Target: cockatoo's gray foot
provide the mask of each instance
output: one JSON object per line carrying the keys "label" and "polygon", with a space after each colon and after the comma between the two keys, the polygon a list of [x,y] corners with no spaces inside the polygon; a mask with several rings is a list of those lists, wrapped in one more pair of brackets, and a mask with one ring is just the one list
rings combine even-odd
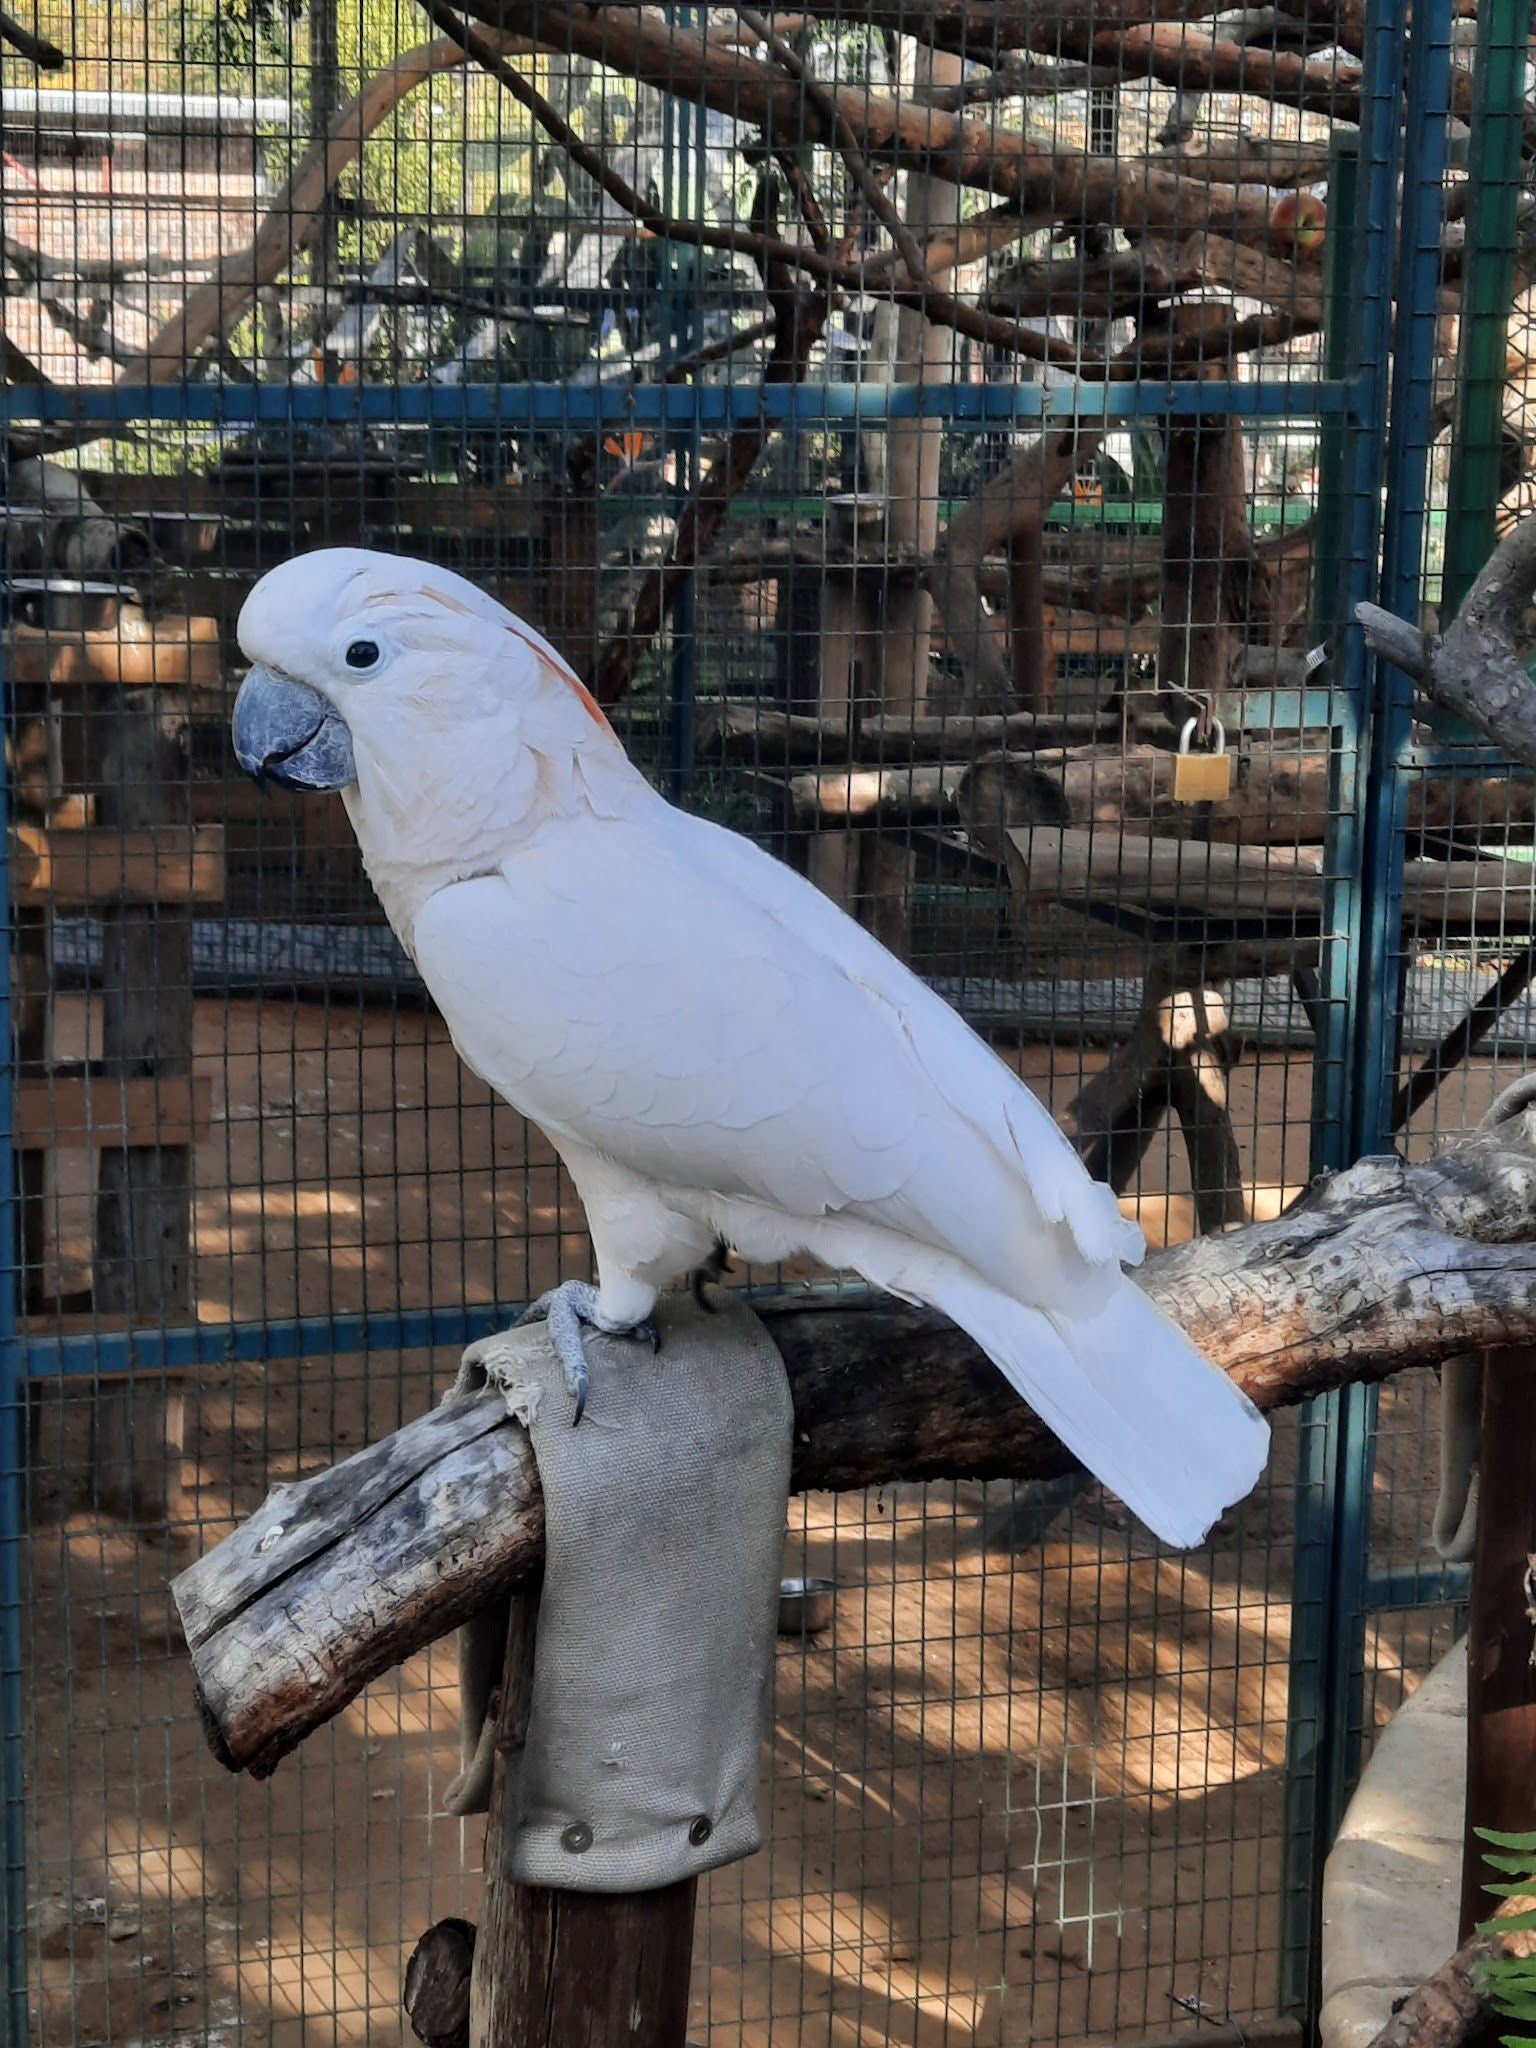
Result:
{"label": "cockatoo's gray foot", "polygon": [[618,1326],[598,1312],[599,1289],[590,1283],[571,1280],[543,1294],[519,1317],[519,1326],[544,1319],[553,1349],[561,1365],[567,1385],[575,1403],[574,1426],[582,1420],[589,1392],[584,1329],[590,1327],[610,1336],[648,1341],[654,1353],[660,1350],[660,1337],[656,1326],[648,1320]]}
{"label": "cockatoo's gray foot", "polygon": [[730,1247],[724,1239],[717,1238],[707,1259],[689,1275],[689,1284],[694,1300],[703,1311],[713,1314],[715,1310],[705,1292],[706,1286],[721,1280],[730,1262]]}

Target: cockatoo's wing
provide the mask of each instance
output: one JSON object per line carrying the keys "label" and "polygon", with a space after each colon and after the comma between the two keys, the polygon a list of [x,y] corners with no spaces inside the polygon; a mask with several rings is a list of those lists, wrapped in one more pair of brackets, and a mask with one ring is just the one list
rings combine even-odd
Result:
{"label": "cockatoo's wing", "polygon": [[467,1062],[548,1129],[610,1156],[653,1181],[762,1203],[794,1218],[856,1217],[964,1260],[999,1287],[1026,1288],[1037,1305],[1079,1312],[1100,1302],[1142,1240],[1105,1188],[1090,1181],[1044,1108],[953,1012],[819,892],[748,842],[656,803],[634,820],[586,823],[542,842],[495,876],[440,892],[416,921],[416,958]]}
{"label": "cockatoo's wing", "polygon": [[499,873],[442,890],[416,920],[415,956],[466,1062],[551,1134],[612,1158],[646,1181],[756,1206],[791,1220],[784,1238],[953,1315],[1084,1461],[1161,1535],[1188,1544],[1255,1482],[1267,1450],[1267,1429],[1252,1407],[1123,1276],[1120,1260],[1140,1256],[1142,1236],[1084,1170],[1042,1106],[947,1006],[820,893],[747,842],[657,804],[626,818],[551,832]]}

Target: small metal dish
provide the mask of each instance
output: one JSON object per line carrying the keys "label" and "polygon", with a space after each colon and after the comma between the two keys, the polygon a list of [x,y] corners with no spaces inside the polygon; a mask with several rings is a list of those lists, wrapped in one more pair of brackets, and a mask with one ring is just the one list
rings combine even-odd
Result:
{"label": "small metal dish", "polygon": [[101,581],[31,577],[8,579],[2,594],[6,622],[49,632],[65,633],[106,630],[116,624],[124,606],[136,602],[133,587]]}
{"label": "small metal dish", "polygon": [[217,550],[222,525],[216,516],[196,512],[156,509],[133,515],[133,522],[147,531],[157,551],[172,563],[185,564],[207,557]]}
{"label": "small metal dish", "polygon": [[797,1636],[820,1633],[830,1626],[833,1618],[837,1587],[835,1582],[824,1577],[787,1577],[780,1581],[777,1628],[780,1635]]}

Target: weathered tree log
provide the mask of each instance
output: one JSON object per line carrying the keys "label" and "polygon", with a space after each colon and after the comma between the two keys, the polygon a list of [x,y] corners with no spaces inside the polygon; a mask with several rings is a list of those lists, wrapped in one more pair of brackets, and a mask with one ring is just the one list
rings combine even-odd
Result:
{"label": "weathered tree log", "polygon": [[1248,531],[1244,497],[1246,468],[1242,427],[1227,417],[1210,421],[1170,422],[1165,431],[1165,501],[1162,533],[1163,559],[1157,675],[1164,706],[1178,722],[1206,708],[1228,678],[1235,606],[1231,600],[1234,564],[1247,557]]}
{"label": "weathered tree log", "polygon": [[436,1923],[421,1938],[407,1963],[402,2002],[414,2034],[428,2048],[469,2048],[470,1981],[476,1942],[476,1927],[456,1916]]}
{"label": "weathered tree log", "polygon": [[[1004,849],[1021,918],[1030,903],[1103,904],[1144,916],[1179,917],[1186,929],[1259,920],[1270,943],[1287,934],[1316,936],[1325,904],[1325,849],[1282,843],[1258,847],[1160,835],[1113,837],[1090,830],[1033,825],[1006,838]],[[1493,860],[1442,861],[1408,860],[1402,878],[1403,927],[1431,931],[1500,931],[1536,915],[1535,885],[1528,864]]]}
{"label": "weathered tree log", "polygon": [[1494,551],[1447,630],[1436,637],[1372,604],[1358,604],[1355,611],[1369,647],[1416,680],[1445,707],[1465,718],[1516,760],[1536,767],[1536,684],[1524,665],[1528,636],[1522,632],[1522,618],[1536,588],[1536,518],[1524,519]]}
{"label": "weathered tree log", "polygon": [[1155,236],[1142,239],[1137,249],[1094,258],[1054,257],[1016,264],[991,284],[980,302],[985,310],[1017,319],[1044,317],[1070,305],[1077,316],[1110,319],[1137,316],[1148,303],[1194,289],[1217,289],[1297,313],[1310,322],[1321,322],[1324,309],[1320,273],[1313,267],[1302,269],[1283,258],[1214,234],[1196,234],[1175,243]]}
{"label": "weathered tree log", "polygon": [[[275,1491],[249,1521],[174,1583],[210,1742],[225,1765],[262,1775],[377,1676],[448,1631],[535,1569],[542,1553],[543,1505],[526,1437],[494,1394],[442,1405],[332,1470]],[[1268,1409],[1482,1347],[1536,1342],[1536,1113],[1528,1112],[1423,1165],[1372,1159],[1320,1184],[1287,1215],[1153,1256],[1140,1276],[1148,1292],[1260,1406]],[[799,1490],[852,1488],[904,1478],[1048,1478],[1072,1469],[1066,1452],[963,1334],[939,1315],[875,1300],[796,1296],[760,1304],[789,1372],[796,1408],[794,1484]]]}
{"label": "weathered tree log", "polygon": [[[1463,2044],[1482,2038],[1493,2009],[1483,1982],[1487,1964],[1496,1958],[1536,1955],[1536,1931],[1472,1933],[1449,1959],[1404,2000],[1371,2043],[1369,2048],[1463,2048]],[[1516,1897],[1503,1902],[1489,1919],[1511,1918],[1536,1908],[1536,1897]]]}
{"label": "weathered tree log", "polygon": [[723,699],[699,705],[696,728],[701,756],[717,748],[728,757],[770,767],[848,763],[859,757],[895,762],[966,758],[979,751],[1005,746],[1023,751],[1085,743],[1119,730],[1118,717],[1091,713],[1059,715],[1018,712],[1006,716],[925,714],[912,718],[868,717],[853,730],[846,719],[835,721],[804,712],[783,712],[752,700]]}
{"label": "weathered tree log", "polygon": [[[999,827],[1040,821],[1153,829],[1161,836],[1184,836],[1193,832],[1193,809],[1172,802],[1173,754],[1168,749],[1084,746],[974,755],[967,743],[968,721],[955,720],[953,747],[932,747],[942,760],[925,763],[914,745],[915,766],[872,767],[852,764],[791,777],[790,802],[801,819],[843,820],[870,827],[926,823],[960,823],[985,842]],[[1230,844],[1322,844],[1329,816],[1329,756],[1319,749],[1292,750],[1284,745],[1247,755],[1229,798],[1212,804],[1206,828],[1212,840]],[[1494,829],[1528,831],[1536,822],[1536,785],[1502,777],[1418,777],[1409,795],[1409,830],[1488,835]],[[1043,805],[1042,783],[1055,783],[1061,801]],[[887,750],[872,742],[864,751],[876,756]],[[766,766],[773,758],[765,745],[762,758]]]}

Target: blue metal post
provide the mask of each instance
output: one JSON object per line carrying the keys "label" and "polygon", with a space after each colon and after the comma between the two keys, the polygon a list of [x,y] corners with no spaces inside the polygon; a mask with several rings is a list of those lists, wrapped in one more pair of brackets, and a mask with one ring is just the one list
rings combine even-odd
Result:
{"label": "blue metal post", "polygon": [[[19,1238],[13,1134],[9,863],[10,795],[0,748],[0,906],[4,922],[0,934],[0,1084],[0,1850],[5,1860],[0,1895],[0,1964],[4,1971],[4,2007],[6,2048],[24,2048],[29,2036],[27,1990],[27,1822],[25,1800],[25,1713],[22,1580],[25,1424],[24,1355],[19,1339],[17,1262]],[[6,678],[0,669],[0,725],[9,726]]]}
{"label": "blue metal post", "polygon": [[[1354,275],[1361,288],[1353,299],[1356,411],[1347,423],[1334,653],[1335,673],[1343,687],[1338,817],[1329,857],[1331,912],[1323,966],[1325,1043],[1319,1046],[1314,1169],[1332,1168],[1380,1148],[1387,1130],[1400,1004],[1385,998],[1400,941],[1403,783],[1400,763],[1409,738],[1409,699],[1396,683],[1372,674],[1354,619],[1354,604],[1381,589],[1383,602],[1416,616],[1423,544],[1450,74],[1449,0],[1414,0],[1411,40],[1405,0],[1377,0],[1369,14]],[[1354,1387],[1309,1405],[1303,1420],[1297,1512],[1296,1626],[1292,1663],[1287,1875],[1282,1997],[1291,2008],[1315,2008],[1318,1986],[1315,1930],[1321,1868],[1357,1769],[1361,1729],[1361,1631],[1367,1596],[1375,1393]],[[1397,311],[1393,313],[1393,224],[1401,176],[1403,190],[1397,253]],[[1301,1899],[1306,1898],[1307,1945],[1300,1944]]]}
{"label": "blue metal post", "polygon": [[[1280,1986],[1281,2010],[1303,2013],[1313,2000],[1317,1885],[1327,1693],[1328,1611],[1335,1555],[1335,1508],[1332,1485],[1341,1417],[1338,1396],[1308,1402],[1300,1418],[1295,1506],[1294,1571],[1288,1689]],[[1363,722],[1357,668],[1346,667],[1339,627],[1347,538],[1355,526],[1352,486],[1359,474],[1351,456],[1363,424],[1354,417],[1323,423],[1315,573],[1319,629],[1332,639],[1335,698],[1328,715],[1338,748],[1329,807],[1338,821],[1330,844],[1329,873],[1347,878],[1354,864],[1342,794],[1354,784]],[[1360,353],[1358,276],[1364,221],[1357,137],[1340,135],[1334,142],[1330,172],[1324,367],[1332,378],[1347,378]],[[1316,1173],[1341,1165],[1345,1152],[1350,952],[1343,940],[1327,939],[1320,963],[1321,1035],[1314,1048],[1311,1170]],[[1325,896],[1325,932],[1340,932],[1346,919],[1352,882],[1330,880]]]}

